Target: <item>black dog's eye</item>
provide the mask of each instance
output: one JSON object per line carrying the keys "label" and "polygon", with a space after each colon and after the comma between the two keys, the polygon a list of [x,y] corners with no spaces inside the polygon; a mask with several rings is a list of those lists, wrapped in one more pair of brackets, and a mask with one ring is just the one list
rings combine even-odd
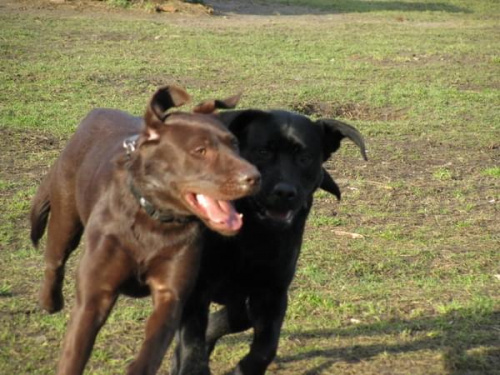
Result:
{"label": "black dog's eye", "polygon": [[257,150],[256,148],[255,154],[261,159],[270,159],[272,156],[272,152],[269,150],[265,148],[258,148]]}
{"label": "black dog's eye", "polygon": [[312,160],[312,156],[307,152],[300,152],[297,157],[298,162],[303,165],[308,165],[310,164]]}

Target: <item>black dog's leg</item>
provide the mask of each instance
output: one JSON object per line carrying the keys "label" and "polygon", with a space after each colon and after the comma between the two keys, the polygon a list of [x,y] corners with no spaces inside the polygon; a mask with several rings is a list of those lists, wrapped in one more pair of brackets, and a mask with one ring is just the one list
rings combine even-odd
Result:
{"label": "black dog's leg", "polygon": [[180,369],[181,354],[180,335],[180,331],[182,328],[182,323],[181,323],[175,337],[175,344],[176,344],[171,361],[170,371],[170,375],[176,375],[179,373]]}
{"label": "black dog's leg", "polygon": [[209,306],[209,302],[202,302],[202,299],[197,296],[193,296],[185,307],[181,324],[177,333],[177,346],[175,350],[170,373],[172,375],[210,375],[208,363],[208,357],[205,347],[205,336]]}
{"label": "black dog's leg", "polygon": [[251,328],[251,322],[248,313],[245,299],[241,299],[239,300],[233,301],[222,309],[214,313],[210,314],[206,334],[207,351],[208,357],[212,352],[216,343],[220,338],[228,334],[241,332]]}
{"label": "black dog's leg", "polygon": [[251,297],[249,307],[254,330],[254,335],[250,351],[239,363],[235,371],[235,375],[263,375],[269,365],[276,356],[281,328],[287,307],[287,290],[281,291],[268,292]]}

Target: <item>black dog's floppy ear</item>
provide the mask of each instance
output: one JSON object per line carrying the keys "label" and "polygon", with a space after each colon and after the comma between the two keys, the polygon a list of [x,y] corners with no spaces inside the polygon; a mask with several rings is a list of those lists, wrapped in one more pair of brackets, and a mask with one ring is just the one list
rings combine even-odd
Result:
{"label": "black dog's floppy ear", "polygon": [[336,152],[340,146],[342,139],[346,137],[350,139],[359,147],[364,160],[367,160],[366,149],[363,137],[359,131],[352,126],[337,120],[327,119],[319,119],[316,123],[322,127],[325,138],[324,139],[324,160],[328,159],[332,153]]}
{"label": "black dog's floppy ear", "polygon": [[147,108],[144,116],[147,136],[147,140],[153,140],[158,138],[158,128],[163,125],[164,121],[168,115],[168,110],[173,107],[179,107],[191,100],[189,94],[181,87],[173,85],[174,86],[165,86],[158,89],[152,97]]}
{"label": "black dog's floppy ear", "polygon": [[341,200],[341,193],[340,189],[337,184],[330,175],[323,167],[322,170],[322,180],[319,187],[323,190],[332,194],[335,195],[338,200]]}
{"label": "black dog's floppy ear", "polygon": [[239,101],[241,97],[242,93],[238,93],[238,94],[228,98],[224,100],[208,100],[201,103],[196,106],[193,110],[193,112],[200,113],[208,114],[212,113],[217,109],[230,109],[235,108]]}

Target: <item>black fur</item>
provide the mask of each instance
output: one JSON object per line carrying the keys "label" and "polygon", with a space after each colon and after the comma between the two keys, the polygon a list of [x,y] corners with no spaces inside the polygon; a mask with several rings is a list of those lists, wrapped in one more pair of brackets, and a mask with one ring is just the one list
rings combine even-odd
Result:
{"label": "black fur", "polygon": [[[283,111],[272,111],[245,110],[224,112],[220,116],[239,140],[241,155],[257,167],[262,177],[261,191],[255,196],[244,198],[237,202],[238,211],[244,214],[244,227],[236,237],[226,238],[208,230],[205,235],[200,275],[196,287],[185,308],[172,368],[172,375],[210,375],[208,364],[210,354],[219,338],[225,335],[254,328],[254,335],[250,351],[238,364],[234,374],[254,375],[263,374],[276,355],[281,327],[287,309],[288,289],[294,275],[301,247],[305,224],[313,202],[313,194],[317,188],[322,188],[340,198],[340,191],[337,185],[321,165],[339,148],[342,138],[349,137],[360,149],[366,160],[365,146],[361,134],[351,126],[335,120],[321,120],[314,122],[305,116]],[[223,309],[209,316],[209,306],[212,301],[224,305]]]}

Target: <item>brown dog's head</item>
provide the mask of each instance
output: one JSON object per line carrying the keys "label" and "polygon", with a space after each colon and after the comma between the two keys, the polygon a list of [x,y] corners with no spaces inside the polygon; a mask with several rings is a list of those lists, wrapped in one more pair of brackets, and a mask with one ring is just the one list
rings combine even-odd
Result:
{"label": "brown dog's head", "polygon": [[242,227],[242,216],[236,212],[231,201],[255,193],[260,186],[260,175],[256,168],[239,156],[237,139],[213,113],[218,108],[233,108],[240,96],[235,96],[223,101],[214,100],[204,102],[196,107],[192,113],[180,112],[168,112],[173,107],[178,107],[190,100],[189,96],[182,88],[171,86],[159,89],[153,96],[146,110],[143,129],[137,141],[136,151],[132,152],[128,163],[132,182],[141,193],[154,207],[181,216],[197,216],[210,228],[227,236],[235,233]]}

